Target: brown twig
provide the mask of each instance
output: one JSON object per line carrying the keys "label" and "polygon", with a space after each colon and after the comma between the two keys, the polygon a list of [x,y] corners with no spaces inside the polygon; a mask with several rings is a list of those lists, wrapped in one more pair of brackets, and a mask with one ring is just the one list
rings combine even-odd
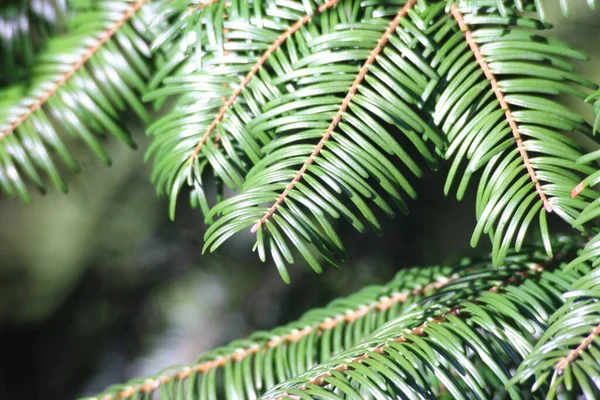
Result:
{"label": "brown twig", "polygon": [[123,16],[100,35],[96,42],[88,47],[82,55],[81,58],[74,63],[69,70],[64,73],[57,79],[53,83],[49,88],[36,98],[33,101],[25,111],[16,118],[7,128],[0,132],[0,141],[8,136],[32,114],[43,106],[49,98],[55,94],[59,88],[69,81],[73,74],[86,64],[89,59],[117,32],[119,28],[133,16],[147,0],[139,0],[134,3],[124,12]]}
{"label": "brown twig", "polygon": [[293,179],[261,219],[252,227],[251,231],[255,233],[261,225],[265,223],[285,200],[289,193],[302,178],[308,167],[320,153],[325,144],[331,136],[334,130],[338,125],[366,75],[370,66],[381,52],[391,36],[403,18],[411,8],[415,4],[416,0],[408,0],[408,2],[401,8],[369,55],[349,89],[346,96],[332,121],[319,142]]}
{"label": "brown twig", "polygon": [[[196,145],[190,157],[190,163],[197,158],[204,144],[208,139],[213,131],[222,120],[226,113],[259,70],[267,61],[273,52],[275,52],[281,45],[304,25],[311,20],[313,14],[307,14],[297,21],[284,32],[279,37],[276,41],[272,43],[257,62],[252,67],[243,79],[238,87],[221,108],[214,119]],[[319,6],[316,12],[321,13],[335,6],[340,0],[329,0]]]}
{"label": "brown twig", "polygon": [[594,329],[583,341],[579,346],[573,350],[565,357],[555,364],[554,368],[557,372],[558,375],[562,375],[565,369],[573,362],[580,357],[581,353],[587,349],[593,342],[598,335],[600,335],[600,323]]}
{"label": "brown twig", "polygon": [[504,94],[499,87],[498,82],[481,52],[479,46],[475,41],[471,32],[456,4],[454,2],[451,6],[451,12],[465,36],[467,42],[485,76],[490,83],[493,91],[502,109],[504,110],[506,119],[512,131],[514,137],[521,157],[539,196],[541,199],[547,212],[552,212],[552,207],[543,190],[531,163],[527,152],[524,147],[522,138],[520,134],[519,129],[509,106],[505,99]]}

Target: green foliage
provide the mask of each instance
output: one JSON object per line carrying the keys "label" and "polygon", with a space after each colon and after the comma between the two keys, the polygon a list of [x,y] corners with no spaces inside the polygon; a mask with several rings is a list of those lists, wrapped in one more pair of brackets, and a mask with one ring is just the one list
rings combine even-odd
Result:
{"label": "green foliage", "polygon": [[[300,57],[307,55],[304,43],[310,44],[322,12],[333,22],[362,18],[363,7],[371,8],[370,2],[358,8],[358,2],[345,6],[347,15],[337,7],[337,1],[322,2],[333,10],[318,11],[318,4],[268,3],[234,2],[228,8],[226,17],[223,2],[212,0],[188,7],[186,1],[165,2],[160,11],[167,15],[180,14],[170,29],[156,39],[154,46],[168,51],[168,61],[155,75],[151,84],[153,88],[161,87],[147,96],[146,100],[157,100],[160,105],[166,97],[177,95],[177,105],[149,129],[149,134],[155,136],[154,144],[146,156],[155,160],[154,180],[158,193],[170,195],[170,217],[174,217],[177,198],[184,184],[189,186],[192,206],[201,208],[204,215],[208,214],[209,204],[206,197],[214,192],[212,186],[206,187],[206,182],[211,180],[204,171],[211,170],[217,181],[217,189],[224,184],[231,190],[239,189],[249,168],[274,149],[269,143],[274,135],[280,135],[281,127],[273,126],[266,130],[252,120],[262,121],[259,117],[263,112],[278,104],[276,100],[285,93],[290,93],[287,101],[292,98],[296,82],[304,86],[309,80],[303,75],[310,72],[306,65],[297,63]],[[377,144],[390,147],[399,154],[403,154],[402,150],[383,130]],[[395,12],[389,10],[376,17],[383,26]],[[513,10],[498,1],[500,15],[514,14]],[[422,89],[411,87],[416,93],[401,90],[405,98],[418,95]],[[301,28],[290,37],[277,36],[287,30]],[[347,73],[355,71],[349,65],[339,71]],[[517,0],[515,8],[523,11],[523,3]],[[343,26],[326,25],[326,29],[337,30]],[[267,49],[283,39],[274,52]],[[419,167],[411,162],[411,171],[418,173]],[[336,72],[332,67],[322,70],[332,75]],[[317,14],[309,23],[304,19],[311,14]],[[328,50],[327,46],[318,45],[317,51]],[[468,7],[481,7],[484,3],[479,2]],[[368,50],[369,42],[363,42],[362,46]],[[418,23],[413,29],[424,29]],[[423,76],[416,80],[423,85]],[[431,50],[431,43],[423,45]],[[420,73],[418,66],[412,73]],[[537,7],[541,18],[544,13]],[[297,108],[294,115],[301,115]],[[330,96],[336,92],[325,92]]]}
{"label": "green foliage", "polygon": [[[494,263],[499,264],[512,245],[519,250],[533,221],[548,245],[547,213],[553,212],[571,225],[597,194],[594,190],[583,191],[580,198],[571,199],[571,190],[594,170],[581,147],[564,132],[591,137],[591,129],[580,114],[558,102],[567,94],[584,100],[596,85],[573,73],[573,61],[587,58],[562,42],[537,35],[533,30],[547,30],[547,25],[520,14],[517,7],[474,9],[468,2],[449,12],[443,3],[408,3],[399,9],[384,3],[376,8],[370,3],[353,2],[346,7],[328,3],[309,20],[299,16],[280,40],[264,20],[251,19],[252,35],[248,35],[248,22],[223,23],[225,41],[194,44],[202,48],[216,46],[217,59],[228,47],[233,51],[244,49],[255,56],[242,59],[247,64],[234,79],[235,70],[206,66],[204,71],[166,79],[166,84],[149,98],[185,92],[175,109],[149,129],[157,137],[149,154],[154,155],[159,189],[170,193],[173,211],[177,195],[185,182],[193,186],[192,203],[201,205],[208,224],[204,249],[212,252],[235,233],[248,229],[257,235],[255,247],[262,261],[270,255],[285,281],[288,275],[285,264],[294,263],[294,249],[319,273],[322,259],[335,266],[346,259],[345,251],[330,220],[342,217],[362,233],[368,228],[380,233],[378,211],[393,217],[396,209],[407,212],[407,198],[416,198],[410,176],[421,176],[423,166],[436,167],[441,154],[452,163],[445,190],[448,194],[453,182],[459,180],[457,198],[462,198],[473,175],[479,179],[476,213],[478,222],[471,242],[474,247],[484,233],[492,238]],[[229,189],[241,188],[238,194],[218,203],[209,212],[203,174],[208,166]],[[258,46],[253,40],[238,45],[234,39],[250,37],[274,44]],[[212,3],[200,11],[212,16],[221,3]],[[199,31],[210,32],[208,26],[221,24],[201,21]],[[263,15],[279,15],[282,11],[266,7]],[[261,79],[251,69],[260,67]]]}
{"label": "green foliage", "polygon": [[414,268],[402,271],[387,285],[368,287],[347,298],[335,300],[323,309],[312,310],[298,320],[269,332],[259,332],[203,355],[193,365],[168,368],[152,378],[142,378],[109,388],[94,398],[143,398],[156,391],[164,398],[225,398],[229,399],[278,398],[284,394],[306,398],[353,398],[357,395],[378,398],[395,393],[414,398],[419,392],[432,399],[447,392],[454,398],[491,398],[493,394],[509,393],[512,398],[527,397],[529,379],[523,379],[523,384],[505,389],[514,367],[532,351],[532,342],[547,326],[555,309],[566,304],[560,294],[572,287],[580,287],[589,268],[584,265],[566,270],[561,259],[568,259],[576,252],[578,241],[564,239],[557,244],[561,254],[550,260],[541,247],[526,248],[519,254],[510,254],[502,267],[492,267],[491,258],[464,260],[451,267]]}
{"label": "green foliage", "polygon": [[[126,396],[136,398],[158,390],[163,398],[256,398],[277,384],[290,379],[308,370],[323,364],[344,351],[354,347],[371,337],[377,329],[389,322],[444,303],[447,307],[477,295],[481,291],[496,287],[502,282],[514,280],[515,275],[529,273],[543,264],[548,264],[549,269],[555,267],[538,248],[528,248],[522,255],[510,254],[501,268],[491,268],[490,259],[465,259],[453,266],[414,268],[400,271],[391,282],[385,285],[368,287],[349,297],[335,300],[322,309],[311,310],[298,320],[268,332],[257,332],[246,339],[236,341],[201,356],[194,365],[168,368],[154,377],[133,380],[127,383],[109,388],[96,398]],[[568,246],[563,246],[563,250],[568,251]]]}
{"label": "green foliage", "polygon": [[13,2],[1,2],[0,7],[0,55],[0,85],[8,84],[19,79],[27,78],[25,72],[30,73],[29,69],[33,62],[35,53],[48,37],[64,30],[66,24],[67,6],[65,0],[25,0]]}
{"label": "green foliage", "polygon": [[[443,2],[393,3],[331,0],[311,3],[240,1],[226,6],[224,0],[190,4],[186,1],[160,2],[158,14],[173,23],[158,36],[149,33],[138,2],[74,2],[81,12],[69,24],[73,31],[69,38],[53,38],[39,57],[31,87],[5,91],[1,119],[3,153],[0,180],[3,191],[30,199],[22,175],[44,190],[41,169],[60,190],[67,190],[52,153],[73,170],[79,168],[58,135],[65,132],[84,140],[106,162],[110,161],[94,133],[110,132],[129,145],[134,145],[126,130],[115,122],[125,105],[149,120],[138,94],[159,106],[173,96],[176,104],[147,130],[155,138],[146,156],[154,160],[153,178],[159,193],[169,193],[172,217],[182,187],[190,186],[191,205],[200,207],[209,226],[203,250],[214,251],[231,236],[249,228],[256,236],[255,248],[263,261],[271,257],[286,281],[288,264],[294,262],[297,251],[317,273],[323,261],[336,267],[348,257],[331,221],[342,217],[358,230],[381,232],[380,215],[408,211],[408,199],[418,197],[412,181],[445,159],[451,163],[445,193],[458,181],[457,197],[461,199],[471,180],[478,180],[477,222],[471,245],[476,246],[483,234],[492,238],[494,263],[499,264],[510,248],[521,248],[531,225],[537,226],[548,245],[547,214],[551,212],[583,230],[580,214],[598,194],[589,188],[572,200],[570,191],[588,175],[586,182],[595,180],[593,158],[566,134],[590,136],[591,130],[581,115],[559,102],[566,95],[594,100],[585,90],[598,86],[573,73],[572,61],[587,57],[563,43],[534,33],[549,26],[521,13],[525,10],[540,10],[534,3],[464,2],[453,8]],[[162,63],[150,81],[147,40],[152,38]],[[223,187],[240,192],[223,201]],[[135,13],[124,17],[125,7],[135,7]],[[67,104],[85,104],[74,112]],[[98,46],[84,40],[96,35]],[[73,93],[79,85],[87,90]],[[65,54],[79,54],[70,60]]]}
{"label": "green foliage", "polygon": [[431,267],[403,270],[387,285],[366,287],[352,296],[335,300],[324,308],[310,311],[298,320],[268,332],[257,332],[245,339],[235,341],[226,346],[200,356],[194,365],[170,368],[151,378],[134,380],[122,385],[109,388],[97,397],[115,396],[131,387],[139,390],[139,396],[148,391],[142,386],[150,380],[157,383],[162,393],[168,398],[184,391],[189,396],[223,397],[232,398],[236,396],[253,398],[278,383],[330,358],[333,354],[357,344],[384,323],[400,315],[424,295],[437,290],[458,277],[457,271],[464,271],[466,268]]}
{"label": "green foliage", "polygon": [[[279,82],[296,81],[297,89],[289,95],[268,103],[263,108],[269,112],[249,122],[250,129],[257,137],[268,129],[274,129],[274,138],[263,150],[266,156],[250,170],[240,193],[216,205],[206,219],[220,217],[206,232],[205,249],[213,250],[234,233],[251,228],[256,233],[258,251],[263,261],[269,252],[285,280],[285,262],[294,262],[288,242],[299,251],[317,272],[322,269],[309,248],[314,247],[333,265],[345,259],[344,248],[327,219],[343,217],[362,233],[368,226],[377,232],[382,229],[373,209],[377,208],[391,217],[395,215],[384,194],[403,212],[407,211],[406,198],[415,197],[416,193],[404,175],[422,175],[420,164],[436,165],[435,152],[444,146],[444,140],[417,111],[421,107],[439,78],[422,54],[433,56],[434,45],[426,40],[418,41],[420,30],[412,28],[444,16],[444,4],[419,9],[403,18],[404,10],[408,10],[409,3],[394,20],[409,27],[406,39],[390,35],[390,17],[396,16],[397,8],[358,8],[359,12],[348,15],[348,22],[330,30],[335,24],[327,20],[338,16],[338,7],[321,14],[321,24],[314,16],[309,28],[319,32],[320,39],[310,41],[304,54],[294,63],[301,68],[278,78]],[[420,154],[417,163],[408,153],[409,146]],[[400,159],[404,165],[396,166],[392,157]],[[353,203],[351,207],[344,206],[343,198]],[[407,43],[413,42],[423,48],[412,48]],[[352,65],[347,59],[357,60]],[[389,51],[375,52],[379,48]]]}
{"label": "green foliage", "polygon": [[511,375],[511,368],[519,363],[531,350],[529,343],[546,328],[548,317],[554,309],[562,304],[559,293],[580,275],[574,272],[567,273],[560,271],[545,272],[537,279],[532,277],[526,280],[526,284],[502,286],[495,290],[485,291],[470,301],[462,302],[450,307],[436,302],[426,309],[407,313],[376,331],[369,340],[296,377],[272,389],[262,398],[271,399],[295,396],[305,399],[330,397],[375,398],[386,395],[399,396],[411,399],[445,397],[457,399],[489,399],[496,395],[514,398],[527,398],[527,392],[513,386],[503,390]]}
{"label": "green foliage", "polygon": [[[600,390],[600,343],[598,339],[600,332],[600,268],[591,269],[587,266],[588,272],[572,284],[568,291],[562,295],[566,302],[549,318],[549,325],[531,353],[520,366],[514,381],[521,383],[533,375],[536,381],[532,389],[537,391],[540,387],[545,388],[550,378],[547,398],[556,398],[557,394],[565,391],[576,395],[581,393],[587,398],[594,398]],[[583,264],[577,260],[571,265],[579,267]],[[584,252],[590,250],[588,246]]]}
{"label": "green foliage", "polygon": [[55,187],[62,191],[67,189],[55,160],[59,160],[70,170],[77,171],[79,167],[61,136],[77,138],[85,142],[106,164],[111,162],[99,141],[108,131],[130,146],[135,144],[127,131],[118,122],[122,111],[128,106],[146,121],[149,117],[138,95],[146,90],[146,80],[151,72],[148,60],[150,53],[145,37],[148,21],[138,11],[141,1],[106,1],[97,2],[69,22],[69,36],[51,38],[36,59],[29,85],[6,88],[0,96],[0,188],[9,195],[18,195],[28,202],[30,198],[24,179],[29,180],[42,190],[46,188],[40,171],[47,175]]}
{"label": "green foliage", "polygon": [[[45,174],[57,189],[67,191],[62,169],[79,169],[69,149],[72,138],[85,142],[106,164],[110,161],[100,142],[107,132],[133,147],[134,141],[119,119],[127,110],[150,122],[144,101],[166,111],[147,128],[153,141],[146,155],[154,164],[152,178],[159,194],[168,194],[172,218],[181,192],[189,192],[191,205],[200,209],[207,225],[204,250],[212,252],[237,233],[251,231],[260,260],[274,262],[284,280],[289,281],[287,266],[300,256],[318,273],[325,263],[336,267],[348,257],[338,234],[344,220],[360,232],[381,232],[380,216],[406,212],[417,195],[415,180],[447,163],[449,170],[444,191],[462,199],[471,182],[477,183],[473,247],[486,235],[491,241],[490,256],[449,266],[402,270],[390,284],[368,288],[270,332],[261,332],[201,356],[194,365],[170,368],[154,376],[107,388],[100,399],[151,398],[157,390],[164,398],[420,398],[515,398],[573,396],[592,398],[600,389],[598,336],[600,332],[599,285],[600,233],[584,245],[575,235],[552,241],[547,221],[553,214],[587,235],[599,232],[592,222],[600,215],[600,194],[593,187],[600,182],[599,151],[589,152],[580,145],[582,139],[594,141],[600,122],[600,93],[596,84],[575,73],[575,64],[588,56],[553,38],[540,1],[310,0],[163,1],[154,4],[144,0],[72,0],[66,35],[49,38],[36,56],[31,55],[48,35],[33,33],[21,21],[39,5],[2,15],[0,34],[4,68],[30,63],[29,81],[2,89],[0,96],[0,188],[29,202],[28,182],[45,191]],[[50,26],[63,26],[55,17],[65,6],[44,13]],[[597,112],[593,128],[579,112],[586,108]],[[532,226],[539,233],[541,246],[528,246]]]}
{"label": "green foliage", "polygon": [[[264,11],[259,9],[251,14],[248,2],[235,2],[227,11],[229,17],[224,21],[224,2],[211,1],[203,8],[190,7],[173,27],[184,25],[186,34],[174,47],[180,52],[167,51],[170,61],[159,70],[154,79],[170,74],[164,81],[164,85],[146,96],[147,100],[161,99],[167,96],[178,95],[177,103],[169,113],[150,126],[148,133],[156,138],[146,155],[155,159],[153,178],[160,193],[165,192],[171,196],[171,214],[173,218],[177,196],[186,182],[193,188],[191,193],[192,203],[201,206],[206,215],[209,207],[206,198],[203,175],[208,166],[212,166],[216,174],[229,189],[234,190],[240,187],[249,164],[258,162],[262,157],[261,147],[271,140],[268,134],[251,135],[244,125],[259,115],[267,100],[274,100],[289,90],[284,87],[279,88],[271,82],[286,70],[292,69],[291,60],[279,49],[282,59],[270,59],[270,63],[263,65],[258,74],[252,77],[241,99],[227,109],[227,119],[213,126],[225,100],[233,97],[238,85],[256,64],[260,54],[288,28],[287,20],[298,20],[306,13],[289,3],[278,6],[273,3]],[[165,39],[159,37],[154,45],[159,46]],[[188,45],[189,36],[194,37],[192,45]]]}
{"label": "green foliage", "polygon": [[[453,182],[459,180],[457,196],[460,200],[474,174],[480,175],[476,203],[477,224],[471,243],[476,246],[482,234],[488,234],[492,238],[494,263],[500,263],[513,242],[518,251],[532,222],[537,220],[544,242],[548,243],[547,214],[554,213],[570,224],[598,193],[590,190],[582,193],[583,199],[572,200],[571,191],[585,176],[595,170],[589,163],[575,163],[584,153],[580,146],[565,133],[582,131],[589,135],[590,131],[583,117],[559,102],[562,95],[571,95],[583,100],[587,97],[584,88],[596,88],[595,84],[571,72],[575,68],[571,60],[585,60],[587,56],[556,40],[545,38],[530,30],[544,30],[544,24],[518,14],[506,19],[493,14],[484,15],[465,13],[464,20],[465,39],[472,37],[474,41],[468,44],[447,45],[437,54],[440,71],[449,71],[446,75],[447,84],[435,105],[434,120],[446,134],[450,143],[445,155],[452,163],[445,189],[447,194]],[[450,32],[444,43],[455,43],[461,40],[461,32]],[[483,55],[474,62],[470,53],[479,51]],[[460,164],[466,164],[465,172],[459,173]],[[461,8],[452,12],[459,20]]]}

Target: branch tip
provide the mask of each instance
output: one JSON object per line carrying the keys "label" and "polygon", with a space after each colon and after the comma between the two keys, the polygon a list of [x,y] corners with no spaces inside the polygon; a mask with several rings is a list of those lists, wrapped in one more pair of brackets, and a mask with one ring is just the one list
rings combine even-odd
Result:
{"label": "branch tip", "polygon": [[582,181],[573,189],[571,193],[571,197],[574,198],[576,197],[584,190],[585,186],[583,181]]}

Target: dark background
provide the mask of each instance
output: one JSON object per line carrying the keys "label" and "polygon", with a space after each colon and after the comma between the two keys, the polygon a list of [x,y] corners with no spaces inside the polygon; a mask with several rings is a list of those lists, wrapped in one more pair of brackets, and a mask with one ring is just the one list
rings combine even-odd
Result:
{"label": "dark background", "polygon": [[[448,262],[486,248],[470,249],[469,240],[474,224],[473,191],[461,202],[443,195],[444,170],[414,182],[420,200],[410,203],[411,215],[390,221],[384,218],[384,237],[357,233],[346,223],[338,226],[351,259],[340,271],[328,269],[321,277],[300,262],[290,268],[292,284],[283,283],[273,265],[260,263],[251,250],[250,234],[237,237],[211,255],[201,256],[204,227],[198,212],[189,208],[183,195],[175,223],[168,220],[166,199],[157,199],[149,179],[150,167],[141,160],[149,141],[133,117],[129,120],[141,150],[133,152],[114,142],[107,143],[114,162],[111,168],[104,167],[85,152],[74,151],[83,167],[83,173],[69,178],[70,194],[35,195],[33,204],[28,207],[17,200],[0,198],[0,399],[61,399],[95,394],[111,384],[140,376],[153,375],[169,365],[192,363],[200,353],[260,329],[268,329],[294,319],[310,308],[325,305],[330,299],[351,293],[366,284],[386,282],[397,270],[409,266]],[[552,34],[591,54],[591,61],[581,65],[580,73],[600,82],[600,13],[591,13],[582,0],[571,0],[574,9],[567,20],[554,9],[550,17],[559,27]]]}

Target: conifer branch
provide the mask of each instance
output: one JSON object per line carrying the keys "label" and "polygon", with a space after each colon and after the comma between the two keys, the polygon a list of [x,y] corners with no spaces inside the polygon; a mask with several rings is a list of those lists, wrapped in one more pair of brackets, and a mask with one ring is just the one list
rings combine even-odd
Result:
{"label": "conifer branch", "polygon": [[[236,233],[248,229],[256,235],[256,252],[264,262],[269,252],[284,280],[290,279],[285,266],[295,262],[294,247],[317,273],[323,270],[314,252],[322,254],[326,262],[336,266],[346,259],[346,252],[334,229],[323,218],[346,218],[360,233],[365,231],[364,219],[378,233],[382,227],[370,207],[375,206],[391,217],[396,213],[386,199],[391,198],[403,213],[409,212],[404,196],[417,198],[416,190],[387,155],[398,157],[418,178],[421,169],[401,147],[413,144],[429,166],[436,166],[439,154],[452,161],[445,187],[446,194],[458,179],[457,198],[462,199],[476,172],[480,172],[476,208],[477,224],[470,242],[474,247],[483,236],[492,237],[494,263],[499,265],[511,247],[520,249],[536,216],[548,255],[552,255],[547,219],[548,211],[571,223],[587,203],[569,199],[572,188],[593,168],[577,161],[585,152],[577,142],[565,136],[564,132],[585,133],[585,117],[559,102],[561,94],[572,94],[583,100],[588,96],[584,88],[597,89],[594,83],[574,73],[570,60],[584,60],[586,55],[558,41],[547,39],[532,31],[546,29],[546,25],[512,8],[506,16],[492,6],[471,8],[463,2],[451,5],[446,13],[443,2],[405,12],[413,3],[405,3],[398,16],[385,11],[386,19],[377,22],[377,32],[364,22],[348,23],[333,31],[326,25],[306,39],[309,46],[299,53],[290,41],[290,54],[282,53],[285,67],[277,67],[278,78],[267,77],[263,91],[277,90],[276,98],[264,98],[257,87],[255,99],[248,97],[256,111],[230,121],[236,135],[229,143],[229,155],[242,172],[234,168],[221,168],[218,175],[230,180],[229,185],[242,191],[209,209],[206,220],[212,225],[206,232],[203,251],[213,252]],[[202,116],[202,128],[194,132],[183,153],[187,158],[192,147],[223,104],[215,93],[221,89],[215,85],[210,112]],[[246,145],[249,162],[236,154],[234,144],[245,138],[261,141],[260,148]],[[161,178],[178,189],[189,175],[190,165],[185,166],[175,182],[166,168]],[[212,140],[201,152],[208,157],[214,155],[211,165],[218,170],[228,159],[217,162]],[[287,84],[294,84],[294,91],[279,95]],[[371,10],[367,7],[362,18],[369,21]],[[354,65],[346,65],[346,58],[356,58]],[[341,200],[351,200],[353,206],[347,207]],[[593,191],[586,191],[586,198],[594,197]],[[229,97],[235,88],[223,92]]]}
{"label": "conifer branch", "polygon": [[371,52],[359,72],[331,123],[313,151],[292,180],[265,214],[251,229],[254,234],[276,211],[279,205],[283,203],[290,192],[302,178],[308,167],[320,153],[329,138],[342,119],[343,115],[348,108],[359,87],[366,75],[370,66],[381,52],[391,36],[394,32],[404,17],[413,6],[417,0],[408,0],[408,2],[401,8],[384,33],[375,47]]}
{"label": "conifer branch", "polygon": [[307,326],[302,329],[295,329],[286,334],[272,337],[263,344],[256,343],[250,346],[236,349],[228,355],[219,356],[213,360],[205,361],[170,372],[155,379],[149,379],[140,384],[131,385],[117,393],[91,398],[87,400],[120,400],[130,398],[138,394],[150,393],[171,382],[187,379],[194,374],[205,374],[212,370],[224,367],[229,361],[240,362],[246,358],[256,354],[260,351],[266,351],[284,344],[289,344],[297,342],[315,332],[320,336],[326,331],[331,331],[341,324],[349,324],[374,311],[384,311],[397,304],[406,303],[409,298],[435,293],[459,277],[456,273],[448,276],[441,277],[434,281],[423,286],[381,297],[379,300],[368,305],[361,305],[344,313],[346,314],[325,318],[319,323]]}
{"label": "conifer branch", "polygon": [[[278,39],[270,45],[260,58],[251,68],[232,95],[226,100],[224,105],[220,108],[218,113],[195,147],[190,158],[190,163],[197,159],[203,145],[217,126],[221,123],[222,119],[233,104],[263,65],[267,62],[270,56],[289,38],[312,19],[312,14],[305,14],[301,19],[297,21],[288,29],[280,35]],[[337,5],[339,0],[328,0],[317,8],[317,13],[321,13]]]}
{"label": "conifer branch", "polygon": [[561,298],[565,300],[564,304],[556,309],[548,320],[548,325],[532,350],[519,366],[509,385],[519,385],[534,377],[535,381],[532,386],[532,393],[542,388],[547,399],[553,399],[560,396],[595,399],[600,388],[600,366],[598,359],[600,328],[600,296],[599,285],[600,269],[597,265],[598,255],[598,235],[587,243],[581,253],[562,270],[580,275],[576,280],[563,288]]}
{"label": "conifer branch", "polygon": [[[454,308],[448,312],[434,318],[410,330],[408,334],[410,335],[419,337],[424,335],[424,329],[431,324],[438,324],[447,321],[446,316],[448,315],[457,316],[461,315],[459,308]],[[327,383],[325,379],[333,376],[331,372],[325,372],[312,379],[304,386],[298,388],[298,390],[305,390],[308,385],[325,386]],[[370,357],[366,353],[348,360],[334,369],[335,371],[342,372],[350,369],[350,364],[358,363]],[[381,354],[390,346],[387,342],[369,350],[371,353]],[[297,397],[289,394],[284,394],[284,395],[277,397],[276,400],[282,400],[288,398],[295,398]],[[393,340],[393,342],[399,343],[408,341],[405,336],[401,336]]]}
{"label": "conifer branch", "polygon": [[89,61],[89,60],[104,44],[110,40],[113,36],[121,27],[125,23],[136,13],[147,0],[137,0],[124,12],[122,18],[116,21],[100,35],[96,43],[90,45],[77,61],[72,66],[72,67],[63,74],[45,91],[36,98],[33,101],[24,112],[15,119],[7,128],[0,132],[0,141],[12,133],[19,126],[32,114],[43,106],[57,91],[62,86],[67,83],[72,76]]}
{"label": "conifer branch", "polygon": [[523,162],[529,174],[539,196],[543,202],[545,210],[552,213],[552,207],[543,190],[532,165],[530,161],[529,156],[524,146],[523,141],[511,109],[505,99],[504,94],[498,85],[498,81],[489,66],[481,52],[479,46],[475,41],[471,32],[456,4],[452,2],[451,9],[452,15],[457,22],[462,32],[464,33],[466,40],[487,80],[489,81],[493,91],[502,109],[504,110],[506,119],[510,127]]}
{"label": "conifer branch", "polygon": [[[402,343],[411,341],[406,336],[413,336],[422,337],[426,335],[425,329],[429,326],[443,323],[448,321],[448,316],[458,317],[462,318],[470,315],[469,311],[460,306],[455,306],[449,310],[434,317],[411,329],[407,332],[393,339],[386,341],[364,353],[343,361],[338,366],[331,370],[322,373],[295,389],[301,391],[306,390],[311,386],[324,386],[328,384],[326,379],[333,376],[333,371],[342,372],[352,369],[352,364],[360,363],[365,360],[371,357],[370,354],[383,354],[385,350],[391,346],[391,343]],[[540,276],[543,272],[552,270],[560,257],[556,257],[548,261],[545,266],[538,263],[531,265],[529,271],[521,271],[517,272],[512,276],[494,285],[487,290],[488,292],[497,293],[509,285],[516,285],[526,280],[533,279]],[[299,397],[289,393],[285,393],[274,398],[277,400],[281,400],[289,398],[295,399],[299,399]],[[470,303],[477,304],[481,296],[481,292],[472,302]]]}

